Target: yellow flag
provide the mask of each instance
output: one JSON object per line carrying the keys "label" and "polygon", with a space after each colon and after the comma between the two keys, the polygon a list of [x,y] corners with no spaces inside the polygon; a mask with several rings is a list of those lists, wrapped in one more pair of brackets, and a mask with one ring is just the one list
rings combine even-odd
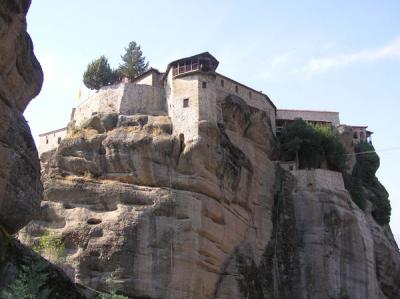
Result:
{"label": "yellow flag", "polygon": [[79,89],[77,95],[77,100],[80,101],[81,97],[81,89]]}

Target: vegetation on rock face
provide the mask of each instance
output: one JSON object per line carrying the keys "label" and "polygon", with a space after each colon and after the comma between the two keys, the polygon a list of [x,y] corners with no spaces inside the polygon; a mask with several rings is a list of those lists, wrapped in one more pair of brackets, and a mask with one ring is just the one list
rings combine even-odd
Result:
{"label": "vegetation on rock face", "polygon": [[280,136],[281,152],[281,159],[286,161],[293,160],[297,161],[300,169],[317,168],[325,167],[331,170],[338,171],[344,171],[346,168],[346,164],[347,158],[345,149],[339,139],[338,133],[329,126],[320,126],[322,125],[313,126],[300,119],[297,119],[287,126],[282,132]]}
{"label": "vegetation on rock face", "polygon": [[83,76],[83,81],[86,87],[90,89],[95,89],[97,90],[104,86],[114,84],[117,80],[117,76],[116,72],[112,70],[108,62],[108,60],[105,56],[101,56],[101,57],[95,60],[88,64],[87,68]]}
{"label": "vegetation on rock face", "polygon": [[39,244],[34,248],[37,253],[38,253],[49,260],[55,263],[62,261],[65,257],[65,249],[64,244],[60,237],[54,234],[52,234],[46,231],[40,238],[39,240]]}
{"label": "vegetation on rock face", "polygon": [[300,266],[299,262],[298,249],[301,245],[301,241],[297,233],[294,212],[294,207],[288,195],[291,191],[293,182],[291,176],[283,173],[278,170],[277,175],[280,185],[275,195],[273,215],[273,220],[274,225],[271,239],[263,254],[260,264],[257,266],[253,259],[242,254],[236,252],[236,264],[238,271],[238,275],[237,279],[240,291],[244,298],[260,299],[269,298],[293,298],[293,291],[296,284],[298,284],[297,278],[300,277]]}
{"label": "vegetation on rock face", "polygon": [[148,63],[142,53],[140,46],[135,41],[129,43],[128,48],[125,48],[125,54],[121,56],[123,63],[119,67],[118,71],[120,76],[128,78],[131,80],[145,72],[148,68]]}
{"label": "vegetation on rock face", "polygon": [[382,225],[390,223],[391,208],[387,191],[379,181],[376,176],[376,172],[379,167],[379,157],[376,153],[373,146],[366,142],[361,142],[355,147],[356,157],[357,160],[353,170],[352,178],[359,180],[367,192],[364,192],[364,196],[367,196],[368,200],[373,204],[372,215],[377,222]]}
{"label": "vegetation on rock face", "polygon": [[350,194],[352,199],[357,205],[360,209],[364,210],[366,206],[365,193],[363,189],[363,187],[361,179],[357,177],[351,175],[345,172],[342,173],[343,177],[344,183],[346,189]]}
{"label": "vegetation on rock face", "polygon": [[47,284],[48,274],[44,271],[46,267],[45,263],[39,261],[27,266],[23,265],[15,281],[5,290],[3,290],[2,295],[5,299],[13,299],[17,298],[26,299],[44,299],[49,298],[50,290],[43,287]]}

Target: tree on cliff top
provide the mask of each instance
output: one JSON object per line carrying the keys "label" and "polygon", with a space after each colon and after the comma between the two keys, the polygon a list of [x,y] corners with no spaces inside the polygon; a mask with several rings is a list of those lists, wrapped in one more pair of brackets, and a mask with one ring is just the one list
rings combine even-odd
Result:
{"label": "tree on cliff top", "polygon": [[291,160],[296,160],[300,169],[328,167],[328,169],[336,171],[344,171],[346,168],[347,154],[339,139],[337,132],[333,130],[330,126],[314,126],[307,124],[303,119],[297,119],[287,126],[282,132],[280,136],[281,152],[281,159],[286,161]]}
{"label": "tree on cliff top", "polygon": [[148,63],[142,53],[140,46],[135,41],[129,43],[128,48],[125,48],[125,54],[121,56],[123,63],[119,67],[118,72],[121,77],[126,77],[132,80],[136,77],[140,75],[148,69]]}
{"label": "tree on cliff top", "polygon": [[117,81],[117,77],[116,72],[112,70],[110,66],[106,57],[102,56],[88,64],[87,68],[83,76],[83,81],[86,87],[90,89],[95,89],[97,90],[104,86],[113,84]]}

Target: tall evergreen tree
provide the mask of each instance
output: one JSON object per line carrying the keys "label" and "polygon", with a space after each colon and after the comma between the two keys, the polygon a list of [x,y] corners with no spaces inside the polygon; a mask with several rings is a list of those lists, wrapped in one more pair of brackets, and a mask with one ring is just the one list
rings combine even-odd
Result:
{"label": "tall evergreen tree", "polygon": [[135,41],[129,43],[128,48],[125,48],[125,54],[121,56],[123,63],[119,67],[118,72],[121,77],[126,77],[132,80],[144,72],[148,69],[148,63],[142,53],[140,46]]}
{"label": "tall evergreen tree", "polygon": [[117,79],[116,72],[112,70],[108,62],[108,60],[105,56],[101,56],[101,57],[95,60],[88,64],[87,68],[83,76],[83,81],[86,87],[90,89],[95,89],[97,90],[104,86],[110,85],[115,83]]}

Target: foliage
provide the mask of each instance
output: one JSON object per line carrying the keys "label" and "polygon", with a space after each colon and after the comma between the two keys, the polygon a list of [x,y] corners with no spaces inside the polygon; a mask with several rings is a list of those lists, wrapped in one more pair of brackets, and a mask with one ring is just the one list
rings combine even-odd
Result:
{"label": "foliage", "polygon": [[2,296],[6,299],[13,299],[17,298],[22,299],[34,299],[49,298],[50,289],[44,288],[48,278],[48,274],[43,272],[47,265],[43,262],[39,261],[34,263],[30,267],[26,266],[22,266],[22,269],[19,273],[15,281],[10,285],[2,292]]}
{"label": "foliage", "polygon": [[115,294],[117,293],[114,291],[110,292],[112,293],[100,293],[100,295],[96,298],[101,299],[128,299],[130,298],[122,295]]}
{"label": "foliage", "polygon": [[355,177],[345,172],[342,173],[343,176],[345,187],[348,191],[350,194],[352,199],[357,205],[360,209],[365,210],[366,205],[365,196],[361,179],[357,177]]}
{"label": "foliage", "polygon": [[300,119],[297,119],[287,126],[282,132],[280,136],[281,150],[281,160],[297,160],[299,164],[299,169],[314,168],[320,168],[325,162],[328,169],[338,171],[344,171],[346,168],[347,154],[340,140],[337,132],[333,130],[331,126],[320,126],[322,125],[313,126]]}
{"label": "foliage", "polygon": [[34,248],[36,252],[52,261],[53,262],[58,262],[62,261],[65,257],[65,247],[63,242],[60,237],[47,231],[42,234],[42,235],[39,240],[39,244]]}
{"label": "foliage", "polygon": [[365,209],[365,197],[373,204],[372,215],[377,222],[381,225],[387,224],[390,222],[391,208],[390,202],[388,196],[389,196],[386,190],[376,177],[376,172],[379,167],[380,160],[372,145],[366,142],[361,142],[355,146],[356,159],[356,163],[353,170],[352,177],[347,174],[343,174],[346,189],[350,192],[353,200],[361,209]]}
{"label": "foliage", "polygon": [[144,57],[140,47],[135,41],[129,43],[128,48],[125,48],[125,54],[121,56],[123,63],[119,67],[118,72],[121,77],[126,77],[132,80],[136,77],[140,75],[148,69],[148,61],[147,63]]}
{"label": "foliage", "polygon": [[86,87],[90,89],[95,89],[97,90],[104,86],[113,84],[117,81],[118,77],[117,72],[112,70],[108,62],[108,60],[105,56],[101,56],[101,57],[95,60],[88,64],[87,68],[83,76],[83,81]]}
{"label": "foliage", "polygon": [[391,212],[391,207],[390,202],[388,196],[389,196],[386,190],[376,177],[369,185],[365,186],[368,190],[372,192],[372,194],[369,199],[373,204],[374,206],[372,211],[372,215],[377,222],[381,225],[389,224],[390,220]]}
{"label": "foliage", "polygon": [[354,170],[354,175],[359,177],[365,184],[370,184],[374,181],[376,172],[378,170],[380,162],[379,157],[376,153],[373,146],[366,142],[360,142],[355,148],[356,155],[357,161],[356,166]]}

